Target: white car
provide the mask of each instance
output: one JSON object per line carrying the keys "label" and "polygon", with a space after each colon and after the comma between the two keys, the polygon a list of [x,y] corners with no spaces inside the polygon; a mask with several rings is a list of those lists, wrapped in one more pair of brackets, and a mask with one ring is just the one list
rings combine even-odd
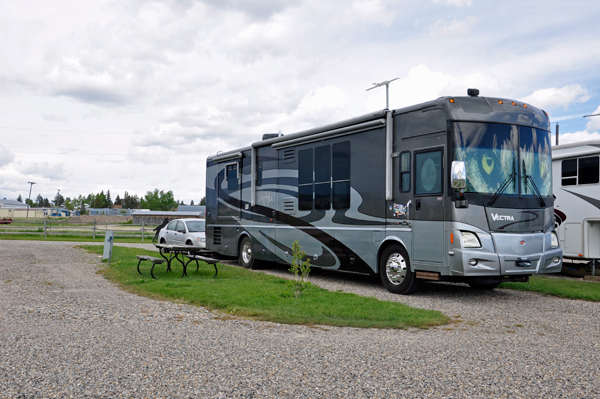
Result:
{"label": "white car", "polygon": [[165,227],[160,230],[158,240],[160,244],[173,245],[188,245],[200,248],[206,248],[205,219],[175,219],[170,221]]}

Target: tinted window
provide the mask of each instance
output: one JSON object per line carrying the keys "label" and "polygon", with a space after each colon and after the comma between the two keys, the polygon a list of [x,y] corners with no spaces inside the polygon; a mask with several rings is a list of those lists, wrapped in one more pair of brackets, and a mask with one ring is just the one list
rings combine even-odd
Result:
{"label": "tinted window", "polygon": [[579,181],[577,182],[580,184],[585,184],[598,183],[600,174],[599,171],[599,157],[595,156],[593,157],[581,158],[578,160],[579,164],[578,177]]}
{"label": "tinted window", "polygon": [[351,173],[350,153],[351,149],[349,141],[344,142],[333,145],[332,153],[333,163],[332,183],[333,191],[333,209],[348,209],[350,206],[350,171]]}
{"label": "tinted window", "polygon": [[176,230],[177,221],[171,221],[167,226],[167,230]]}
{"label": "tinted window", "polygon": [[312,148],[311,149],[299,151],[298,155],[299,159],[298,166],[298,185],[312,183],[313,179],[313,169],[312,152]]}
{"label": "tinted window", "polygon": [[403,152],[400,156],[400,192],[406,192],[410,191],[410,152]]}
{"label": "tinted window", "polygon": [[344,142],[333,145],[333,181],[346,180],[350,180],[350,142]]}
{"label": "tinted window", "polygon": [[237,190],[238,188],[237,164],[233,164],[231,165],[227,165],[227,186],[228,190]]}
{"label": "tinted window", "polygon": [[577,185],[577,159],[571,159],[569,160],[563,160],[561,164],[562,176],[562,185],[564,186]]}
{"label": "tinted window", "polygon": [[315,149],[315,182],[319,183],[324,182],[329,182],[331,177],[331,155],[330,146],[323,146]]}
{"label": "tinted window", "polygon": [[263,160],[261,159],[259,159],[257,163],[257,175],[256,180],[257,178],[256,184],[257,186],[261,186],[263,183]]}
{"label": "tinted window", "polygon": [[315,148],[315,209],[326,210],[330,209],[331,205],[331,150],[329,145]]}
{"label": "tinted window", "polygon": [[439,150],[415,154],[415,194],[417,195],[442,194],[442,151]]}
{"label": "tinted window", "polygon": [[313,202],[313,191],[312,184],[308,185],[298,186],[298,210],[311,210]]}

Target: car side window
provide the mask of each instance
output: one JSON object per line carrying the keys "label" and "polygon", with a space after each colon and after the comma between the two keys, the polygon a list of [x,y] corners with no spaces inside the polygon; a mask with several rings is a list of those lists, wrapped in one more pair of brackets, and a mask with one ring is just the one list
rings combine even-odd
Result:
{"label": "car side window", "polygon": [[185,226],[183,222],[179,221],[177,224],[177,231],[180,233],[185,233],[186,231],[186,230]]}
{"label": "car side window", "polygon": [[171,221],[167,226],[167,230],[176,230],[177,221]]}

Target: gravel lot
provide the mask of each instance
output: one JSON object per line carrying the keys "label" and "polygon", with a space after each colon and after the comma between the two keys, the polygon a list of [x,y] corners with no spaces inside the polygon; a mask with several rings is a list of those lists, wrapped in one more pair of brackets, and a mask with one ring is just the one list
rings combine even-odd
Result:
{"label": "gravel lot", "polygon": [[349,328],[291,326],[240,319],[223,318],[205,309],[144,298],[122,291],[95,272],[102,267],[98,257],[74,248],[74,243],[58,242],[0,241],[0,397],[13,398],[89,397],[256,398],[272,397],[463,398],[494,397],[526,398],[600,397],[600,304],[554,298],[507,290],[480,292],[458,284],[430,284],[418,294],[406,297],[390,294],[375,280],[362,281],[353,276],[313,272],[310,280],[329,289],[347,291],[441,311],[458,321],[453,325],[426,330],[373,330]]}

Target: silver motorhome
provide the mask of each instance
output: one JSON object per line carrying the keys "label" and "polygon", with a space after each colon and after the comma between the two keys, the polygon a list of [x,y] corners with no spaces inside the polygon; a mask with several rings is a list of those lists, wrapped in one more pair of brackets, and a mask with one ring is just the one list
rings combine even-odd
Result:
{"label": "silver motorhome", "polygon": [[288,135],[269,135],[247,147],[208,157],[206,182],[207,228],[207,246],[216,256],[238,258],[241,265],[251,268],[256,260],[291,263],[293,242],[297,240],[310,259],[313,267],[379,275],[388,291],[404,294],[414,292],[422,280],[462,281],[479,288],[495,288],[503,281],[527,281],[532,274],[552,273],[561,271],[562,255],[554,229],[549,120],[545,112],[527,104],[505,99],[479,97],[477,89],[470,89],[468,97],[443,97],[433,101],[401,109],[379,111],[341,122]]}
{"label": "silver motorhome", "polygon": [[556,197],[555,208],[556,227],[564,256],[568,258],[593,261],[600,259],[600,140],[594,140],[577,143],[566,144],[555,146],[552,151],[553,185]]}

